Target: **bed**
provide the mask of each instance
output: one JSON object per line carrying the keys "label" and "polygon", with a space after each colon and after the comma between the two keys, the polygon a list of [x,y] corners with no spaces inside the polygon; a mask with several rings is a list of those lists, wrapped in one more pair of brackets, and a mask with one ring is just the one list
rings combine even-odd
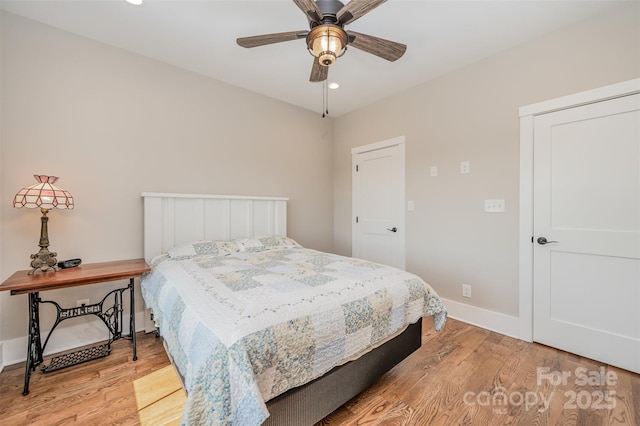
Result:
{"label": "bed", "polygon": [[153,321],[145,326],[151,332],[157,325],[170,358],[182,380],[188,395],[182,424],[289,425],[310,425],[320,420],[370,385],[384,373],[421,346],[421,318],[431,316],[437,330],[446,322],[446,310],[435,292],[418,277],[395,268],[305,248],[286,235],[287,198],[144,193],[144,227],[145,257],[153,269],[140,283],[145,305],[153,312]]}

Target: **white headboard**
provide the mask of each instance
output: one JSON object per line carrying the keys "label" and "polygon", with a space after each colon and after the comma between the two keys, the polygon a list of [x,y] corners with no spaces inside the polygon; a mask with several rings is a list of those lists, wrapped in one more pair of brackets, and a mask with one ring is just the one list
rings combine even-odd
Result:
{"label": "white headboard", "polygon": [[288,198],[272,197],[234,196],[190,194],[143,193],[144,203],[144,258],[149,261],[155,256],[177,245],[197,240],[225,240],[263,235],[279,235],[286,236]]}

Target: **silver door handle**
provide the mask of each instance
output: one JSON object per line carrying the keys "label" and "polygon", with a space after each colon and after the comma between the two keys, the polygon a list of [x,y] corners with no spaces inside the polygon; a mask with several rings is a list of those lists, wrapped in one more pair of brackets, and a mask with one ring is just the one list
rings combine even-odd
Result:
{"label": "silver door handle", "polygon": [[388,227],[387,230],[395,233],[396,231],[397,233],[397,229],[398,228],[394,227],[390,229]]}
{"label": "silver door handle", "polygon": [[537,239],[537,243],[541,245],[543,245],[551,243],[558,243],[558,241],[549,241],[544,237],[540,237]]}

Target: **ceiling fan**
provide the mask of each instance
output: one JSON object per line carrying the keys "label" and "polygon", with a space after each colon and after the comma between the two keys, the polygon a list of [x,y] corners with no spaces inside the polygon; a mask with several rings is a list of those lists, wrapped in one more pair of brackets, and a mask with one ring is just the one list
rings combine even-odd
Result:
{"label": "ceiling fan", "polygon": [[394,61],[400,58],[406,51],[406,45],[377,37],[343,29],[344,26],[353,22],[385,2],[387,0],[351,0],[346,5],[337,0],[292,0],[304,12],[309,21],[310,29],[237,38],[237,42],[241,47],[249,48],[305,38],[309,51],[314,57],[310,78],[310,82],[321,82],[327,80],[329,67],[335,63],[336,59],[345,53],[347,46],[351,46],[390,61]]}

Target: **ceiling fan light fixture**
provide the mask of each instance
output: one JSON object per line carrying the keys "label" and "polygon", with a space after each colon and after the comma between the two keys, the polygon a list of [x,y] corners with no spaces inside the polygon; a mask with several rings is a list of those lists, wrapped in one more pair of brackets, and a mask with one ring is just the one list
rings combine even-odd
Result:
{"label": "ceiling fan light fixture", "polygon": [[343,55],[346,49],[347,41],[347,34],[341,27],[336,25],[325,24],[317,26],[310,31],[307,36],[307,42],[308,48],[311,54],[318,59],[320,65],[328,67],[334,64],[337,58]]}

